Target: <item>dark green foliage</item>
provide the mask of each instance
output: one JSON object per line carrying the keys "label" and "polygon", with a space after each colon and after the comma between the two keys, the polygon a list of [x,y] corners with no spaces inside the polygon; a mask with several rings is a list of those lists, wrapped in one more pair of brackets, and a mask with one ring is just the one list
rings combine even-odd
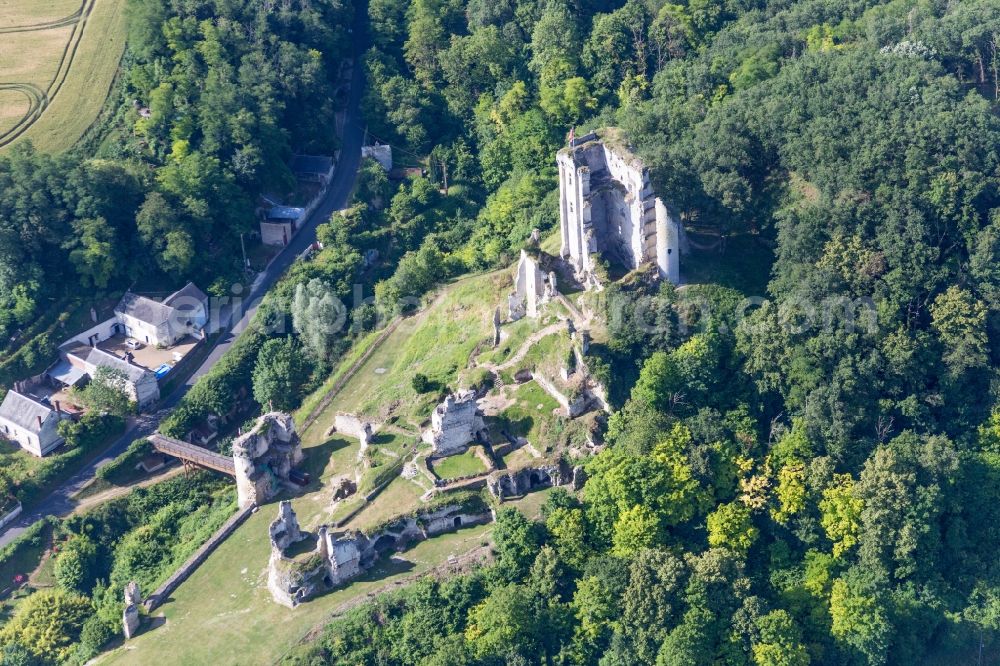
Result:
{"label": "dark green foliage", "polygon": [[265,343],[258,354],[253,373],[253,384],[254,396],[258,403],[271,409],[282,410],[289,410],[298,404],[298,399],[305,387],[311,371],[311,365],[302,348],[291,336],[269,340]]}
{"label": "dark green foliage", "polygon": [[[422,244],[381,287],[380,296],[417,296],[450,275],[449,258],[470,269],[504,263],[534,225],[545,230],[557,217],[547,165],[570,125],[618,124],[650,169],[655,189],[678,209],[697,248],[681,265],[693,284],[657,291],[641,272],[605,290],[595,306],[609,316],[608,340],[593,344],[587,363],[610,390],[609,447],[587,465],[591,476],[579,498],[556,494],[543,508],[544,528],[505,508],[494,532],[496,563],[486,571],[483,601],[441,633],[434,650],[399,658],[401,626],[435,621],[423,608],[396,605],[375,633],[358,624],[334,623],[318,649],[329,660],[416,663],[599,664],[896,664],[954,662],[998,642],[996,549],[1000,426],[996,368],[1000,346],[1000,230],[1000,125],[996,113],[998,13],[986,0],[952,3],[781,1],[648,3],[441,3],[378,1],[369,8],[376,43],[367,61],[372,87],[367,103],[379,135],[458,169],[458,141],[468,142],[479,163],[467,175],[482,207],[463,247],[431,220],[443,200],[416,183],[387,210],[397,235]],[[364,644],[364,652],[335,652],[340,646]]]}
{"label": "dark green foliage", "polygon": [[[342,2],[289,2],[277,11],[265,0],[224,4],[208,1],[129,0],[126,5],[130,49],[113,103],[118,104],[101,141],[87,142],[100,147],[97,161],[82,151],[60,156],[37,155],[29,145],[19,146],[0,158],[0,336],[4,339],[35,321],[53,299],[74,295],[71,289],[121,291],[139,281],[161,289],[191,279],[220,293],[243,277],[239,257],[240,233],[253,231],[255,197],[263,191],[289,194],[296,184],[286,164],[293,153],[330,154],[338,147],[330,129],[337,109],[333,100],[336,74],[350,43],[351,6]],[[0,376],[4,384],[23,378],[16,373],[35,368],[34,358],[23,357],[12,377]],[[54,351],[45,337],[18,341],[35,347],[32,355]]]}
{"label": "dark green foliage", "polygon": [[148,439],[140,439],[132,442],[126,451],[98,469],[95,475],[99,478],[108,481],[112,481],[118,476],[131,470],[141,462],[143,458],[153,452],[152,446]]}

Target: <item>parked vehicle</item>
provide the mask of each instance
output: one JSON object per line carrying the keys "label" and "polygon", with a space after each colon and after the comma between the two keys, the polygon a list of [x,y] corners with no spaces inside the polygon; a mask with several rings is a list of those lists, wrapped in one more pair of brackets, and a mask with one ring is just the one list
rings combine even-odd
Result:
{"label": "parked vehicle", "polygon": [[309,484],[311,479],[310,475],[308,473],[297,470],[291,470],[289,473],[289,479],[296,484],[301,486],[305,486]]}
{"label": "parked vehicle", "polygon": [[138,350],[142,348],[144,344],[134,339],[130,338],[125,341],[125,346],[132,350]]}

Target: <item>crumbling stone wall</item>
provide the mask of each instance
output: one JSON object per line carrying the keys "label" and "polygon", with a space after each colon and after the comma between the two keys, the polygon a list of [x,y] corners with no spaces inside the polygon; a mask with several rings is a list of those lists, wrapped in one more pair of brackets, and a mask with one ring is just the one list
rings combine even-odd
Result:
{"label": "crumbling stone wall", "polygon": [[237,438],[233,444],[233,451],[239,506],[244,507],[253,504],[262,504],[279,492],[282,483],[287,482],[291,469],[302,460],[301,446],[291,415],[280,412],[270,412],[259,417],[253,429]]}
{"label": "crumbling stone wall", "polygon": [[508,297],[508,315],[510,320],[515,321],[526,316],[534,318],[538,317],[540,307],[554,297],[556,292],[556,277],[554,272],[545,273],[541,270],[540,263],[522,249],[519,262],[515,270],[514,281],[514,289]]}
{"label": "crumbling stone wall", "polygon": [[320,526],[315,534],[301,529],[289,502],[281,502],[277,517],[269,527],[271,553],[268,569],[268,587],[275,601],[292,608],[326,590],[344,584],[374,565],[384,553],[395,551],[426,538],[466,526],[490,522],[494,518],[491,510],[471,511],[457,505],[442,507],[421,515],[400,518],[370,535],[356,530],[337,531],[325,526]]}
{"label": "crumbling stone wall", "polygon": [[534,467],[529,467],[511,471],[501,471],[495,472],[488,477],[487,487],[494,496],[502,500],[509,497],[519,497],[533,490],[553,486],[564,485],[573,482],[573,471],[560,464],[548,464]]}
{"label": "crumbling stone wall", "polygon": [[595,255],[606,254],[613,256],[632,270],[647,262],[655,262],[660,276],[678,284],[683,232],[678,216],[653,192],[647,167],[622,143],[618,129],[608,128],[573,141],[572,145],[559,151],[557,158],[560,186],[560,209],[561,255],[570,262],[578,279],[587,286],[597,286]]}
{"label": "crumbling stone wall", "polygon": [[432,445],[432,450],[436,455],[443,456],[453,455],[462,451],[471,443],[479,439],[486,427],[478,408],[475,392],[469,390],[448,395],[445,400],[436,407],[431,417],[431,428],[424,433],[423,440]]}
{"label": "crumbling stone wall", "polygon": [[137,582],[130,580],[124,591],[124,597],[125,607],[123,613],[123,633],[126,640],[130,639],[137,634],[140,624],[139,604],[141,603],[140,589]]}

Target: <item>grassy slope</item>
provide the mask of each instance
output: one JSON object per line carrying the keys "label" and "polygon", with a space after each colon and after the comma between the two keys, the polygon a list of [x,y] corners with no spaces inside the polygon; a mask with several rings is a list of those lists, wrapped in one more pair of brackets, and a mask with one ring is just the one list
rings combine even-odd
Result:
{"label": "grassy slope", "polygon": [[[403,561],[387,562],[351,584],[292,610],[274,604],[266,588],[266,567],[269,555],[267,528],[277,509],[272,503],[254,515],[201,566],[162,609],[166,622],[103,658],[100,663],[159,664],[218,663],[269,664],[282,655],[341,604],[447,561],[448,556],[465,553],[487,540],[492,526],[473,527],[426,541],[401,554]],[[433,380],[451,384],[476,347],[489,336],[491,313],[509,278],[507,271],[465,278],[452,284],[423,312],[404,321],[350,381],[319,418],[301,434],[306,455],[304,467],[314,478],[304,495],[292,501],[301,524],[308,530],[331,520],[332,491],[327,481],[341,474],[353,475],[359,444],[355,439],[324,435],[337,411],[362,411],[392,404],[391,412],[412,425],[428,415],[434,400],[415,396],[410,384],[413,373],[422,371]],[[397,477],[348,526],[366,528],[416,507],[422,488],[414,482]],[[400,452],[413,441],[408,436],[387,432],[376,437],[375,446]],[[538,491],[515,504],[533,516],[548,493]],[[525,388],[524,405],[536,408],[544,398]]]}
{"label": "grassy slope", "polygon": [[[426,541],[402,554],[407,563],[387,561],[347,587],[335,591],[292,610],[274,604],[266,587],[266,567],[269,555],[267,527],[276,514],[276,503],[264,507],[234,533],[172,596],[172,600],[161,608],[167,623],[147,632],[102,659],[100,663],[156,664],[271,664],[315,625],[323,622],[332,610],[344,602],[446,561],[449,555],[459,555],[483,543],[491,526],[474,527]],[[343,472],[357,453],[357,442],[334,437],[326,442],[306,445],[306,467],[323,480]],[[314,528],[326,520],[329,510],[329,490],[316,480],[308,493],[292,502],[304,528]],[[398,501],[412,502],[414,497],[403,484],[399,490],[390,485],[376,511],[366,510],[364,524],[369,524],[402,510]]]}
{"label": "grassy slope", "polygon": [[479,344],[487,342],[490,334],[492,312],[504,282],[509,280],[508,270],[471,277],[455,282],[428,308],[403,322],[360,369],[333,402],[320,422],[328,423],[335,411],[363,413],[380,420],[398,415],[403,422],[417,427],[430,413],[436,398],[431,394],[417,396],[410,385],[414,374],[423,373],[433,381],[454,386],[458,371],[466,366],[473,351]]}
{"label": "grassy slope", "polygon": [[[160,608],[167,621],[155,621],[156,628],[146,628],[140,636],[98,660],[100,664],[154,664],[161,666],[176,664],[272,664],[318,625],[323,625],[338,606],[446,562],[450,555],[460,555],[484,543],[489,537],[492,525],[472,527],[422,542],[400,555],[403,561],[385,561],[346,587],[334,591],[291,610],[272,602],[266,586],[266,567],[269,551],[266,532],[276,510],[272,503],[254,515],[175,591],[170,602]],[[539,491],[513,504],[530,516],[536,516],[549,491]],[[300,500],[295,503],[299,512]]]}
{"label": "grassy slope", "polygon": [[[78,43],[71,65],[61,87],[39,119],[17,140],[1,148],[0,152],[25,140],[31,140],[37,149],[47,152],[59,152],[69,149],[95,121],[105,102],[125,47],[125,0],[96,0]],[[32,36],[36,39],[53,31],[47,30],[36,33],[12,33]],[[0,79],[12,80],[0,61]],[[57,59],[59,49],[46,48],[45,53]],[[8,34],[3,37],[5,41],[14,35]],[[34,56],[37,61],[43,61],[42,56]],[[13,80],[21,82],[16,76]]]}

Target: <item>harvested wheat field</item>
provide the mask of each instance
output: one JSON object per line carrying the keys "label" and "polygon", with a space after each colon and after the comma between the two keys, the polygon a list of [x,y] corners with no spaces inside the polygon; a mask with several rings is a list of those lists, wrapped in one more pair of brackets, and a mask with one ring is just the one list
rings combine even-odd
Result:
{"label": "harvested wheat field", "polygon": [[59,152],[70,148],[95,121],[107,97],[125,47],[124,0],[0,0],[0,152],[28,139],[41,151]]}

